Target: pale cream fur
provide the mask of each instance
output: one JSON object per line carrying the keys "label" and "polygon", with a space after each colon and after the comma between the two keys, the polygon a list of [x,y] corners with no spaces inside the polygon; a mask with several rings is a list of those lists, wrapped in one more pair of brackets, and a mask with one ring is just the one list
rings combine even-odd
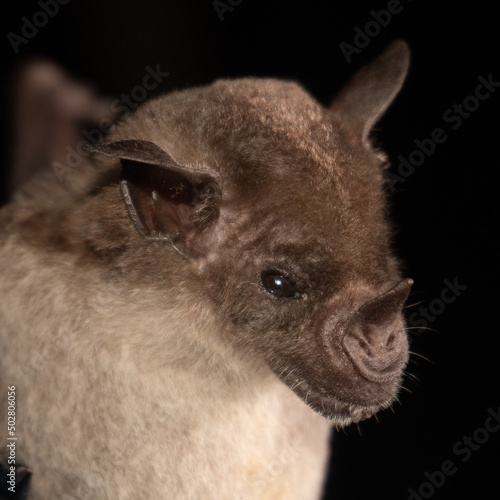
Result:
{"label": "pale cream fur", "polygon": [[[1,387],[16,385],[17,407],[17,461],[34,467],[30,500],[142,499],[315,499],[320,497],[328,451],[329,428],[326,420],[313,412],[255,357],[241,357],[212,335],[213,328],[223,328],[210,313],[176,307],[179,302],[192,303],[185,297],[168,297],[147,289],[126,289],[100,280],[97,274],[82,273],[71,257],[32,252],[12,234],[5,240],[0,253],[2,350],[9,353],[1,372]],[[204,318],[201,324],[193,324],[193,318]],[[4,397],[0,414],[6,414]]]}

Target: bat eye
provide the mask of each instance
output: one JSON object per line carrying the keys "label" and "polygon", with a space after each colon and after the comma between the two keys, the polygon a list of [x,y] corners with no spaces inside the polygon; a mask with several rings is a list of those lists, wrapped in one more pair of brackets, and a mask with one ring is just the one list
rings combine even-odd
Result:
{"label": "bat eye", "polygon": [[275,297],[280,299],[283,298],[296,298],[300,295],[294,282],[287,276],[275,271],[267,271],[262,274],[262,283],[266,291]]}

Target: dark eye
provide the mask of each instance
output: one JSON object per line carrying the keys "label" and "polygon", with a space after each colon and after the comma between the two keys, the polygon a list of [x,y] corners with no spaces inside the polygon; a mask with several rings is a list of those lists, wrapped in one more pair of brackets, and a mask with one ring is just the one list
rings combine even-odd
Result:
{"label": "dark eye", "polygon": [[295,298],[300,295],[294,282],[287,276],[275,271],[267,271],[262,274],[262,283],[267,292],[268,292],[277,298]]}

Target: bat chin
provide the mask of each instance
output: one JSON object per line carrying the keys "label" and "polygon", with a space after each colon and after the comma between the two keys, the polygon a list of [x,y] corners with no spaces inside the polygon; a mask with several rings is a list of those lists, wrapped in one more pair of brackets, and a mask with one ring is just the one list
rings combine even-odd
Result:
{"label": "bat chin", "polygon": [[372,405],[362,405],[335,400],[334,404],[328,406],[322,403],[320,408],[310,405],[331,423],[337,426],[343,427],[353,423],[357,423],[370,418],[383,409],[387,407],[392,403],[393,399],[391,399],[384,403]]}
{"label": "bat chin", "polygon": [[303,390],[303,388],[296,387],[294,390],[299,397],[309,406],[315,411],[323,416],[333,425],[337,427],[343,427],[353,423],[357,423],[370,418],[380,411],[390,406],[395,399],[397,389],[393,389],[388,395],[384,390],[384,395],[373,399],[372,401],[367,400],[362,402],[345,400],[330,394],[323,392],[319,393],[311,390]]}
{"label": "bat chin", "polygon": [[379,411],[389,405],[362,406],[351,404],[346,404],[345,409],[332,414],[323,414],[324,417],[331,423],[336,426],[340,426],[341,427],[346,426],[352,423],[357,423],[361,421],[369,419]]}

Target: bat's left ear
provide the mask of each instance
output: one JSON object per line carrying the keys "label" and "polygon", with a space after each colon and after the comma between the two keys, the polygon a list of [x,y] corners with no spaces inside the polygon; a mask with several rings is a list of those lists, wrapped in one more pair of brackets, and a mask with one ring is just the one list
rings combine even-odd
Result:
{"label": "bat's left ear", "polygon": [[202,232],[218,219],[221,195],[220,180],[219,174],[209,169],[201,169],[186,167],[177,164],[169,154],[152,142],[139,140],[124,140],[93,147],[92,152],[120,159],[122,167],[120,186],[129,214],[139,233],[148,240],[169,240],[179,252],[189,257],[198,256],[203,253],[199,240]]}
{"label": "bat's left ear", "polygon": [[330,107],[331,112],[343,122],[348,124],[366,141],[372,128],[389,106],[401,88],[408,70],[410,54],[407,44],[403,40],[398,40],[389,45],[384,52],[368,65],[360,69],[350,80],[336,97]]}

